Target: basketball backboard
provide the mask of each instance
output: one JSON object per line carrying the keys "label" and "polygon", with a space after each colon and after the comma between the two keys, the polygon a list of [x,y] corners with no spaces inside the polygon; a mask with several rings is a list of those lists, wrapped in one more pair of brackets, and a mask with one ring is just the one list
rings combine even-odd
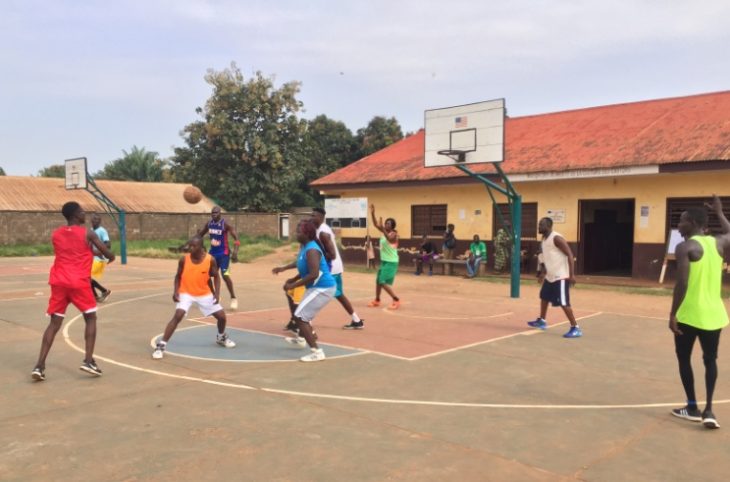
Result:
{"label": "basketball backboard", "polygon": [[[504,161],[504,127],[505,105],[504,98],[488,101],[425,111],[425,167],[448,166],[458,164],[493,163]],[[452,151],[446,155],[444,151]]]}
{"label": "basketball backboard", "polygon": [[86,157],[71,159],[65,161],[65,185],[67,190],[76,189],[87,189],[87,182]]}

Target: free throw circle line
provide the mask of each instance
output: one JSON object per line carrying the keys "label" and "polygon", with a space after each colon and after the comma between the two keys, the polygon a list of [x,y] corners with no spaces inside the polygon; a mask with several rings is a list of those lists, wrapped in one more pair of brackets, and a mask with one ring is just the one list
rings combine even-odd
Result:
{"label": "free throw circle line", "polygon": [[[466,402],[453,402],[363,397],[296,391],[253,386],[237,383],[220,381],[206,378],[174,374],[145,368],[101,356],[95,357],[107,363],[139,372],[171,378],[231,388],[250,390],[257,390],[268,393],[310,398],[396,405],[410,405],[461,408],[491,408],[514,409],[584,410],[629,409],[674,407],[682,405],[684,402],[649,403],[641,404],[589,404],[581,405],[515,404]],[[86,352],[70,340],[69,329],[78,319],[82,318],[83,314],[78,314],[67,322],[63,330],[64,341],[74,350],[82,354]],[[164,295],[170,293],[158,293],[119,301],[103,306],[99,310],[116,305]],[[725,404],[730,403],[730,399],[712,401],[716,404]]]}

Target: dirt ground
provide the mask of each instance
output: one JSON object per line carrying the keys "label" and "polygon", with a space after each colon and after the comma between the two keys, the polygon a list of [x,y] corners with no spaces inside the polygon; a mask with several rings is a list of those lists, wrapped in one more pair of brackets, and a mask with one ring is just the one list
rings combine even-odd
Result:
{"label": "dirt ground", "polygon": [[[276,264],[290,261],[292,253],[285,249],[252,263],[232,266],[240,309],[229,314],[229,332],[239,345],[230,352],[213,344],[210,323],[193,310],[176,335],[180,343],[162,360],[151,360],[151,340],[162,332],[174,309],[171,295],[175,261],[131,258],[128,265],[112,264],[102,280],[114,293],[100,308],[96,358],[105,374],[94,379],[79,371],[84,322],[71,307],[47,361],[47,381],[35,384],[30,378],[46,323],[48,258],[0,259],[0,479],[4,481],[118,481],[185,480],[320,481],[541,480],[640,481],[725,480],[730,472],[730,366],[727,341],[721,341],[715,413],[724,428],[712,431],[669,415],[669,411],[684,404],[667,319],[671,298],[575,288],[570,297],[585,334],[581,339],[562,339],[566,326],[564,315],[554,307],[548,313],[549,330],[531,331],[524,323],[537,315],[537,284],[524,284],[521,299],[510,299],[508,285],[443,276],[417,277],[402,266],[394,287],[404,303],[398,311],[366,307],[374,292],[374,273],[345,272],[345,291],[367,326],[361,331],[341,330],[349,317],[335,300],[314,321],[320,340],[333,357],[309,365],[296,361],[302,353],[290,347],[267,360],[261,358],[263,342],[279,342],[287,316],[281,287],[286,277],[269,273]],[[704,401],[703,369],[699,347],[693,355],[698,397]],[[183,340],[203,350],[191,357]]]}

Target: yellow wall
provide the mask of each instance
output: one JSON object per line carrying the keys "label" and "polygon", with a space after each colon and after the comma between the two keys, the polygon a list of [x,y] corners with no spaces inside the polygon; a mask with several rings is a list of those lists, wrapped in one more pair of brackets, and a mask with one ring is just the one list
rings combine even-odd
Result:
{"label": "yellow wall", "polygon": [[[578,218],[579,200],[633,199],[635,203],[634,228],[634,243],[665,243],[666,199],[676,197],[704,197],[716,193],[721,196],[730,196],[730,171],[708,171],[699,173],[666,174],[522,182],[513,185],[522,196],[524,203],[538,202],[538,219],[551,210],[565,210],[565,224],[554,224],[554,229],[564,235],[568,241],[577,241],[579,234]],[[327,191],[326,195],[338,195],[342,197],[365,197],[376,206],[376,215],[383,218],[392,217],[396,219],[398,232],[403,239],[411,236],[411,205],[447,204],[447,222],[455,224],[455,232],[458,239],[465,240],[478,233],[482,239],[492,239],[492,202],[483,184],[466,184],[458,186],[401,187],[337,191]],[[366,228],[342,228],[341,237],[365,237]],[[640,225],[641,206],[648,206],[649,214],[646,227]],[[506,202],[505,197],[495,192],[497,203]],[[370,235],[375,234],[376,230],[370,229]]]}

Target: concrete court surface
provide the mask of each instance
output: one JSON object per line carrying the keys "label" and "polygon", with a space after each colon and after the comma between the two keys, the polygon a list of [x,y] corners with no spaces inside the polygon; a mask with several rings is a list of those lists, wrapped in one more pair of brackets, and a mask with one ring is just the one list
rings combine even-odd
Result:
{"label": "concrete court surface", "polygon": [[[404,303],[398,312],[365,307],[373,295],[374,273],[345,272],[345,290],[367,327],[356,333],[339,328],[349,319],[336,301],[329,304],[314,323],[326,352],[343,354],[312,365],[295,361],[304,351],[276,346],[287,318],[281,287],[287,275],[271,276],[270,269],[294,256],[285,249],[252,263],[232,265],[240,310],[229,313],[229,332],[239,345],[230,351],[214,345],[211,323],[194,309],[170,344],[170,353],[161,361],[151,360],[151,340],[163,331],[174,309],[171,294],[176,261],[131,258],[128,265],[111,264],[102,280],[114,293],[100,308],[96,358],[105,375],[93,379],[79,370],[84,323],[72,307],[47,361],[47,381],[36,384],[29,379],[46,325],[47,274],[52,258],[0,258],[0,481],[89,481],[206,480],[303,481],[558,480],[616,481],[726,480],[730,471],[730,368],[727,339],[721,341],[715,412],[723,428],[712,431],[668,415],[684,400],[666,320],[670,297],[625,294],[614,291],[575,288],[570,295],[585,335],[582,339],[563,340],[564,318],[559,309],[550,308],[546,332],[528,330],[524,322],[536,316],[538,286],[525,283],[520,300],[509,299],[509,285],[442,276],[416,277],[403,266],[394,286]],[[698,398],[704,400],[703,369],[698,346],[693,357]]]}

